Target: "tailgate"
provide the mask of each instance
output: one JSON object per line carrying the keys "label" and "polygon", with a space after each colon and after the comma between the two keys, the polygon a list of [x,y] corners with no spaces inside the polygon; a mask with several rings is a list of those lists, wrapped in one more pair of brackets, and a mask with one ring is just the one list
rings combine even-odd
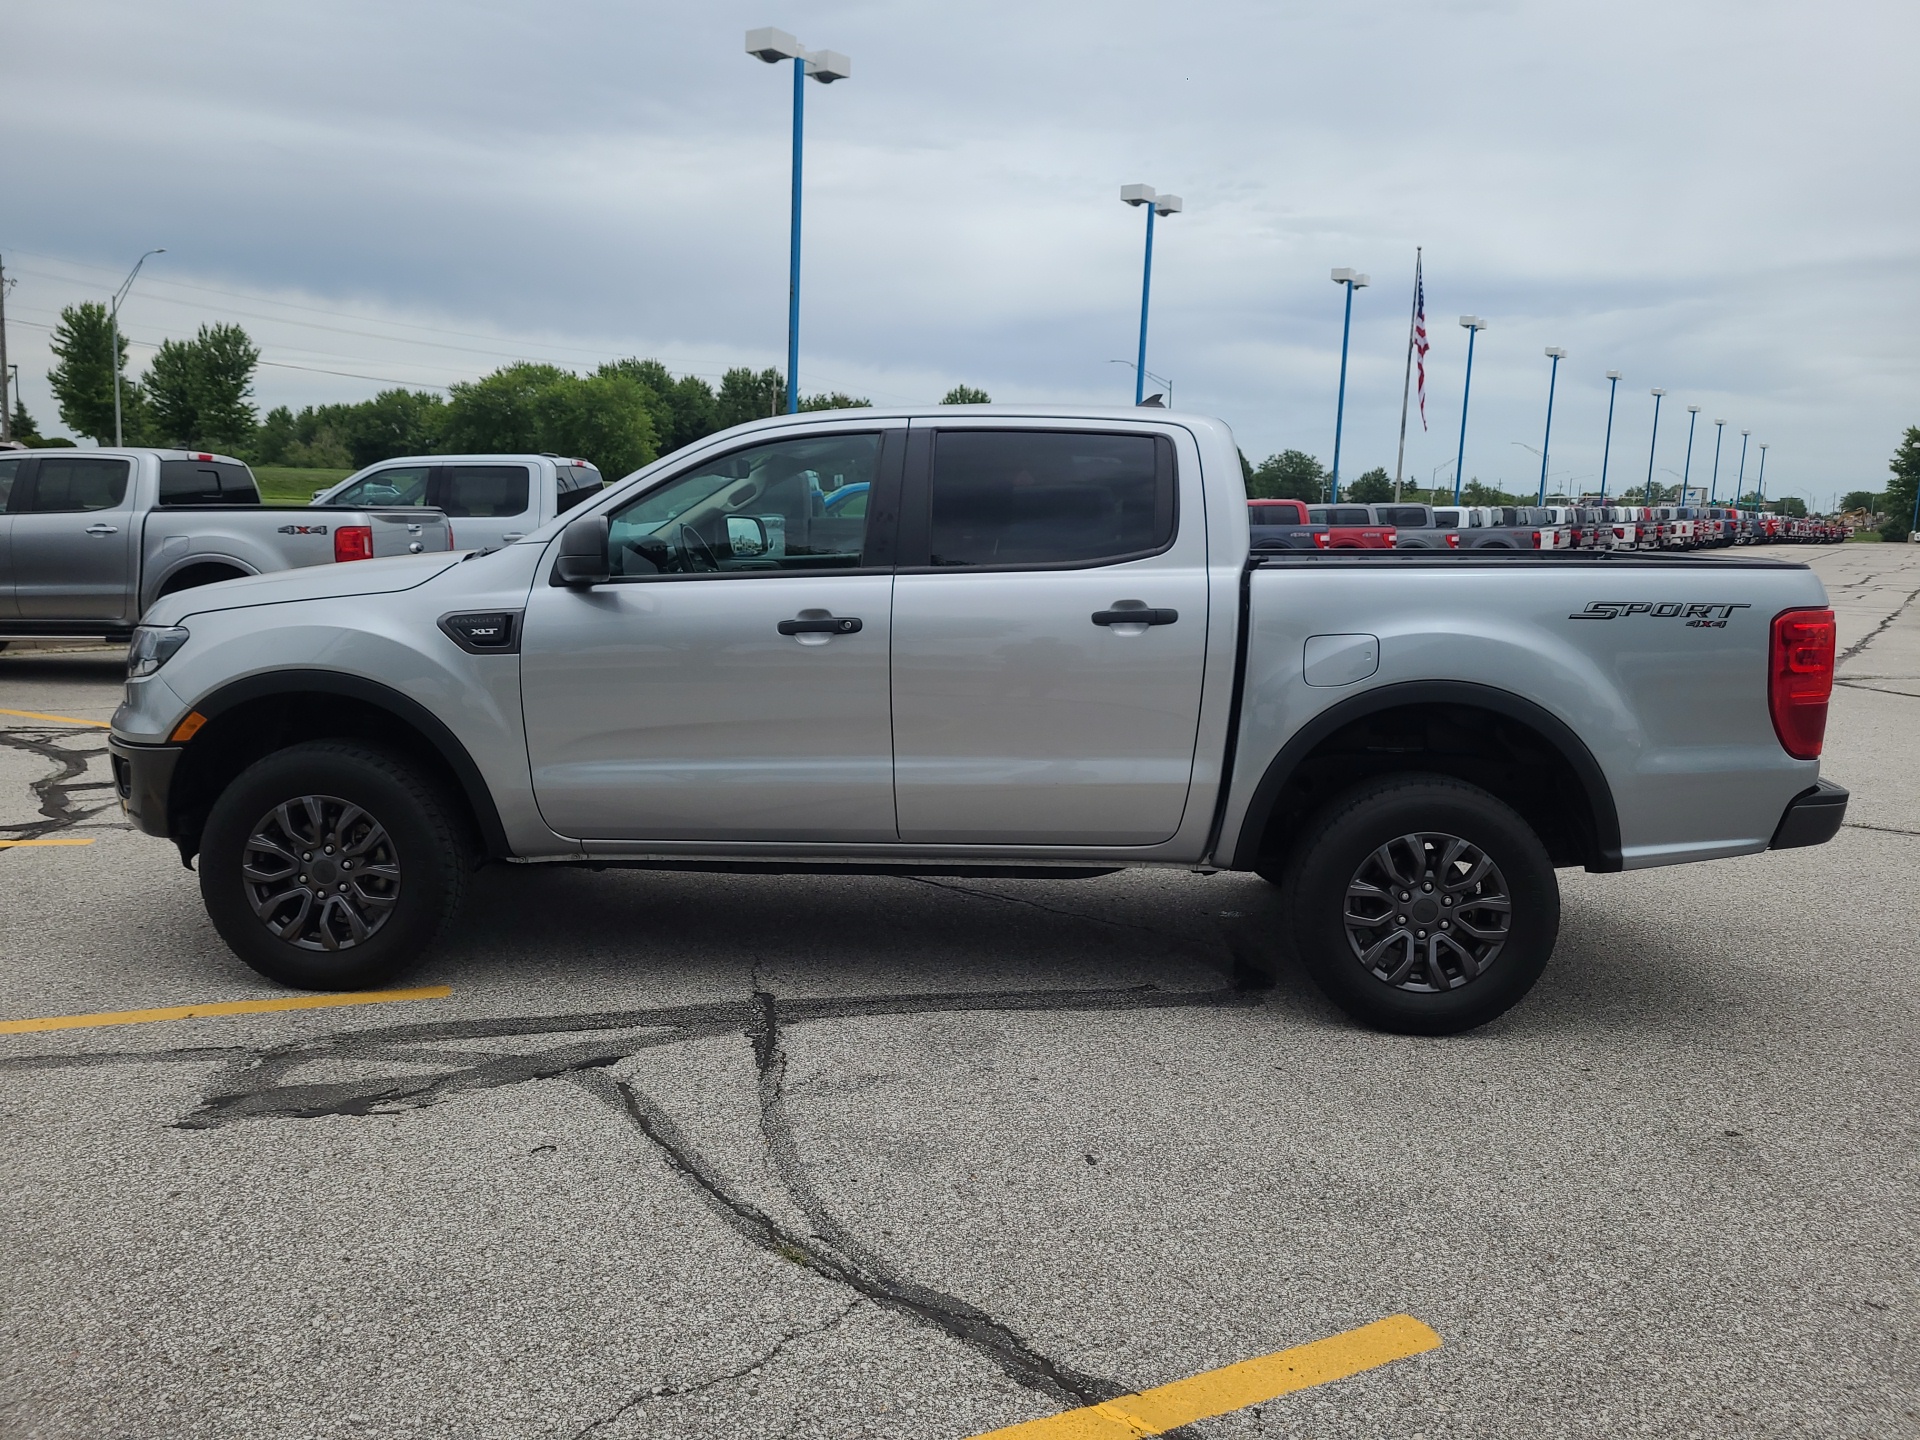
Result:
{"label": "tailgate", "polygon": [[373,554],[375,558],[410,554],[445,552],[453,549],[450,521],[443,511],[430,507],[393,507],[364,511],[372,530]]}

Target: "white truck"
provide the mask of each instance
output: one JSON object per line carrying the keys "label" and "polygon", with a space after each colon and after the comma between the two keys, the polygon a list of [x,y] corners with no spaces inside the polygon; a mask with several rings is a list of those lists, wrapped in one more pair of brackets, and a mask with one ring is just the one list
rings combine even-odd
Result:
{"label": "white truck", "polygon": [[432,507],[449,517],[456,549],[495,549],[515,541],[601,491],[604,482],[598,469],[585,460],[546,454],[463,454],[392,458],[367,467],[335,485],[315,492],[314,503],[321,507],[402,506]]}

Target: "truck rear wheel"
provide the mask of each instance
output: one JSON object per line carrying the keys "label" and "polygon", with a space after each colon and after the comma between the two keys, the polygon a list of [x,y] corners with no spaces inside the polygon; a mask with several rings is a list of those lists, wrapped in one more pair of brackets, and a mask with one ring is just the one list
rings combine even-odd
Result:
{"label": "truck rear wheel", "polygon": [[279,983],[301,989],[350,990],[378,987],[418,958],[458,909],[473,852],[457,805],[398,755],[349,741],[316,741],[290,747],[254,763],[214,803],[201,841],[200,878],[204,904],[220,936],[248,966]]}
{"label": "truck rear wheel", "polygon": [[1461,1032],[1495,1019],[1525,996],[1543,972],[1557,938],[1560,896],[1546,848],[1518,813],[1485,790],[1441,775],[1415,774],[1371,780],[1334,800],[1309,821],[1282,876],[1281,910],[1287,940],[1328,998],[1359,1022],[1393,1032],[1434,1035]]}

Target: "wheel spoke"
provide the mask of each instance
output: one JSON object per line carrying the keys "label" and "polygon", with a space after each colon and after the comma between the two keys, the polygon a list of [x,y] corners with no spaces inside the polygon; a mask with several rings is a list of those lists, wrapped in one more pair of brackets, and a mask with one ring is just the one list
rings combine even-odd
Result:
{"label": "wheel spoke", "polygon": [[377,847],[387,843],[387,833],[383,827],[369,817],[369,825],[366,833],[361,839],[349,846],[343,845],[343,853],[350,857],[357,859]]}

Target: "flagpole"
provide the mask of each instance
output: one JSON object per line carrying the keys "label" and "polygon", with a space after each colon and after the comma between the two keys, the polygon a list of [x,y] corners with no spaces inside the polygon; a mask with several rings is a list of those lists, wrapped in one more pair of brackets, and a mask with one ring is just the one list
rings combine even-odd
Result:
{"label": "flagpole", "polygon": [[1414,333],[1417,316],[1421,273],[1421,257],[1422,247],[1416,246],[1416,283],[1413,300],[1410,307],[1409,334],[1403,383],[1403,402],[1394,485],[1394,497],[1396,504],[1401,500],[1403,463],[1414,344]]}

